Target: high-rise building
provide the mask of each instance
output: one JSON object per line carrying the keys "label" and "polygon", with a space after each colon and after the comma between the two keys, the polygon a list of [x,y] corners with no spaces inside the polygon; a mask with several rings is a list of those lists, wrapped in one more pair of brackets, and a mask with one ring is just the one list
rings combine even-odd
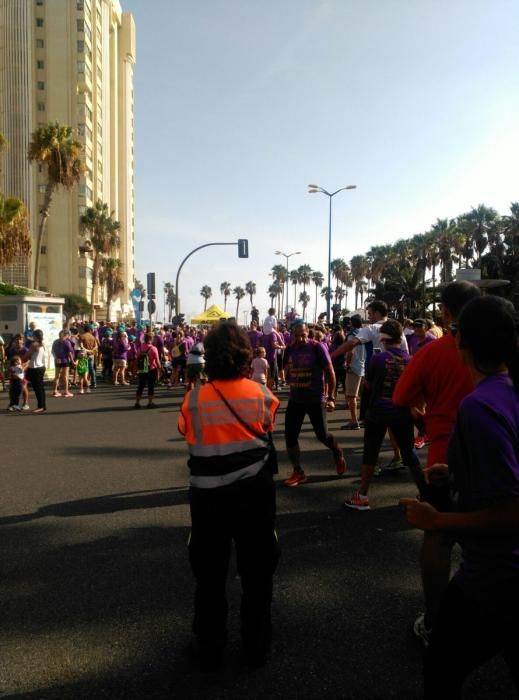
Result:
{"label": "high-rise building", "polygon": [[[28,162],[27,155],[32,132],[38,127],[54,121],[73,127],[76,139],[83,144],[86,170],[79,185],[69,192],[58,189],[53,199],[41,248],[40,289],[58,294],[75,293],[90,298],[91,288],[92,253],[81,231],[80,216],[99,200],[106,203],[120,224],[120,248],[117,254],[121,261],[126,290],[120,294],[119,306],[128,303],[134,277],[134,115],[133,68],[135,61],[135,26],[131,14],[123,13],[118,0],[0,0],[0,131],[10,143],[1,163],[0,192],[23,199],[28,209],[34,247],[45,189],[46,175],[39,166]],[[20,262],[3,270],[3,279],[31,287],[32,273],[31,263]],[[103,291],[98,303],[103,306]]]}

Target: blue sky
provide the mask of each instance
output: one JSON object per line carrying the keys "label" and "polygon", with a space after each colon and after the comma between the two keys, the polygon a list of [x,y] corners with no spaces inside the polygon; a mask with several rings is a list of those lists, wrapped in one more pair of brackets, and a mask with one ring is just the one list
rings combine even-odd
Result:
{"label": "blue sky", "polygon": [[[307,183],[316,183],[331,191],[352,183],[358,187],[334,198],[332,258],[365,253],[370,247],[427,230],[438,217],[453,217],[482,202],[506,214],[511,201],[518,201],[519,123],[519,4],[512,0],[406,0],[367,0],[361,3],[344,0],[153,0],[122,0],[123,10],[133,13],[137,32],[137,62],[135,68],[136,132],[136,276],[143,281],[148,271],[156,271],[158,284],[175,280],[177,267],[190,250],[205,243],[249,238],[250,259],[240,261],[233,247],[212,247],[195,254],[184,266],[180,280],[181,307],[188,316],[202,310],[201,285],[212,286],[212,302],[224,305],[218,288],[224,280],[243,287],[249,279],[258,285],[256,304],[264,314],[269,304],[270,268],[283,260],[274,251],[303,251],[290,264],[307,264],[327,275],[328,198],[307,193]],[[240,322],[251,305],[246,297],[240,304]]]}

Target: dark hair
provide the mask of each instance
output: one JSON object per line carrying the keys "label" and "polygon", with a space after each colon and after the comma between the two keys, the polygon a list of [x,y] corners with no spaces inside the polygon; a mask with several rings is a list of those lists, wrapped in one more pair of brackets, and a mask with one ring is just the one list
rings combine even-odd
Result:
{"label": "dark hair", "polygon": [[20,355],[14,355],[10,358],[9,365],[10,367],[15,365],[19,359],[21,362],[21,358]]}
{"label": "dark hair", "polygon": [[367,308],[375,312],[379,312],[383,317],[387,317],[388,309],[387,304],[381,300],[374,300],[373,302],[369,303]]}
{"label": "dark hair", "polygon": [[360,315],[356,314],[351,317],[350,321],[353,328],[361,328],[362,326],[362,319]]}
{"label": "dark hair", "polygon": [[275,308],[271,307],[270,309],[269,307],[268,314],[271,315],[275,315]]}
{"label": "dark hair", "polygon": [[511,302],[499,297],[489,295],[471,300],[463,308],[459,316],[457,324],[459,337],[459,347],[469,351],[475,368],[484,375],[490,375],[496,373],[503,364],[507,366],[515,387],[519,392],[519,358],[518,335],[518,320],[517,315]]}
{"label": "dark hair", "polygon": [[35,329],[33,333],[33,336],[40,344],[43,343],[43,332],[39,329]]}
{"label": "dark hair", "polygon": [[464,305],[471,300],[480,296],[480,291],[477,286],[467,281],[457,281],[449,284],[444,288],[441,294],[441,303],[447,307],[454,319],[457,319],[460,312]]}
{"label": "dark hair", "polygon": [[243,330],[233,321],[225,321],[218,324],[209,332],[204,341],[206,366],[205,370],[210,380],[223,380],[249,376],[250,366],[252,358],[252,350],[247,333]]}
{"label": "dark hair", "polygon": [[150,344],[151,344],[153,340],[153,336],[152,334],[148,332],[149,333],[145,333],[144,338],[145,343]]}
{"label": "dark hair", "polygon": [[389,319],[382,324],[380,328],[380,333],[387,334],[390,338],[390,343],[397,343],[401,341],[403,330],[401,324],[397,321],[393,319]]}

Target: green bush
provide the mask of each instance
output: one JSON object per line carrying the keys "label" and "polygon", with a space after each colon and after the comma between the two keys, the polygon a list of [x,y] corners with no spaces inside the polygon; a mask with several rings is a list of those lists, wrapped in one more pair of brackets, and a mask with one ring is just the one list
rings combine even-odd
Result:
{"label": "green bush", "polygon": [[0,295],[12,296],[21,295],[26,296],[31,294],[26,288],[20,287],[10,283],[0,282]]}

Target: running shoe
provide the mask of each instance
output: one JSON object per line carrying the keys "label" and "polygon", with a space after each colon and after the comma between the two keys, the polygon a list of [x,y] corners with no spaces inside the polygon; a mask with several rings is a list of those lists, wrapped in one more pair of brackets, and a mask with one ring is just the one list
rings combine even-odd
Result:
{"label": "running shoe", "polygon": [[369,500],[368,497],[356,492],[348,499],[344,503],[345,507],[361,511],[370,510]]}
{"label": "running shoe", "polygon": [[337,475],[341,476],[345,473],[346,469],[346,461],[342,449],[339,449],[335,455],[335,459],[336,471]]}
{"label": "running shoe", "polygon": [[29,404],[25,403],[22,406],[22,410],[25,411],[31,410],[30,409],[30,408]]}
{"label": "running shoe", "polygon": [[74,394],[70,392],[68,392],[63,395],[63,396],[67,398],[70,398],[74,396]]}
{"label": "running shoe", "polygon": [[8,411],[11,412],[18,412],[22,409],[19,408],[19,406],[12,405],[8,407]]}
{"label": "running shoe", "polygon": [[84,390],[82,388],[79,393],[82,394],[84,394]]}
{"label": "running shoe", "polygon": [[341,427],[342,430],[359,430],[362,428],[361,427],[358,422],[356,423],[351,421],[346,424],[342,426]]}
{"label": "running shoe", "polygon": [[294,470],[290,477],[284,481],[285,486],[290,487],[295,487],[306,482],[307,478],[303,470]]}
{"label": "running shoe", "polygon": [[377,477],[383,476],[385,474],[404,469],[405,467],[401,458],[397,459],[393,458],[387,465],[381,466],[377,465],[375,469],[374,475]]}
{"label": "running shoe", "polygon": [[422,449],[425,445],[425,437],[423,436],[417,436],[414,442],[414,448],[417,449]]}
{"label": "running shoe", "polygon": [[430,640],[432,629],[427,627],[425,621],[425,613],[421,612],[416,619],[413,625],[413,629],[414,633],[422,642],[425,648],[428,648]]}

